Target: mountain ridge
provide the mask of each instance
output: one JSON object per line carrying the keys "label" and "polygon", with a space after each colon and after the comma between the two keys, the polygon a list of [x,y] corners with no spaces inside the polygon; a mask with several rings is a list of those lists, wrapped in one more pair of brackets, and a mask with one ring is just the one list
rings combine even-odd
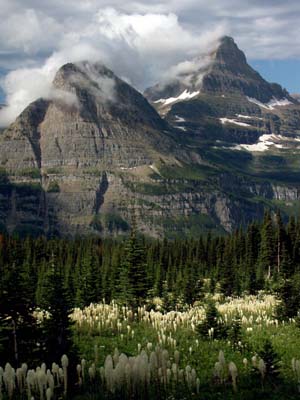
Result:
{"label": "mountain ridge", "polygon": [[[207,72],[198,91],[196,86],[188,89],[181,86],[175,87],[174,96],[180,97],[163,107],[163,103],[146,98],[100,63],[70,63],[61,67],[55,76],[51,97],[47,100],[39,99],[27,107],[10,127],[0,134],[0,227],[10,232],[33,232],[37,234],[60,235],[94,234],[103,236],[123,234],[127,232],[134,212],[140,232],[155,237],[166,236],[170,237],[198,235],[202,232],[227,232],[262,216],[265,208],[274,209],[281,207],[283,213],[293,212],[300,197],[299,163],[297,159],[300,136],[300,105],[281,88],[268,83],[247,64],[246,58],[231,39],[225,37],[215,56],[217,61]],[[259,90],[259,96],[250,98],[251,90]],[[275,99],[277,91],[286,98]],[[245,76],[251,76],[245,84]]]}

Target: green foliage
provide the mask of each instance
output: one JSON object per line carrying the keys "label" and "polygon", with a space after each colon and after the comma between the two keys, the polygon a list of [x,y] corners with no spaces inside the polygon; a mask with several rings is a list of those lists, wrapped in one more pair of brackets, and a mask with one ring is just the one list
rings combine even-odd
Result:
{"label": "green foliage", "polygon": [[0,167],[0,188],[3,185],[7,185],[9,183],[7,171],[4,168]]}
{"label": "green foliage", "polygon": [[49,363],[55,361],[57,364],[63,354],[68,354],[73,360],[75,363],[76,354],[76,350],[74,347],[72,337],[72,323],[70,316],[73,310],[71,297],[69,291],[65,288],[63,272],[55,263],[54,257],[52,258],[51,263],[46,273],[39,306],[44,310],[49,313],[49,316],[45,316],[42,323],[43,339],[42,349],[44,356],[44,360]]}
{"label": "green foliage", "polygon": [[205,338],[216,339],[226,339],[228,336],[227,328],[223,321],[221,316],[216,307],[215,302],[209,301],[206,308],[206,317],[204,321],[197,327],[197,331],[201,336]]}
{"label": "green foliage", "polygon": [[16,171],[16,175],[21,176],[27,177],[35,179],[37,179],[41,177],[40,170],[39,168],[26,168],[24,169],[23,169]]}
{"label": "green foliage", "polygon": [[274,349],[270,340],[268,339],[267,339],[264,344],[263,348],[259,353],[259,357],[264,361],[266,369],[265,375],[267,380],[271,381],[270,382],[274,383],[278,382],[280,373],[280,359],[277,353]]}
{"label": "green foliage", "polygon": [[22,362],[35,362],[39,358],[38,354],[39,352],[38,343],[40,338],[38,326],[37,322],[33,315],[34,305],[34,294],[35,280],[31,270],[31,266],[26,257],[20,269],[20,263],[22,255],[21,247],[17,245],[10,256],[12,261],[8,271],[3,270],[3,251],[5,243],[4,237],[0,235],[0,333],[0,358],[6,360],[15,366]]}
{"label": "green foliage", "polygon": [[127,222],[119,215],[117,214],[113,214],[107,213],[103,215],[99,214],[98,214],[94,216],[91,225],[96,231],[101,232],[104,230],[111,232],[119,231],[123,232],[127,232],[129,230],[129,226]]}
{"label": "green foliage", "polygon": [[124,259],[120,266],[118,281],[118,288],[117,299],[125,304],[129,304],[135,308],[143,303],[148,287],[146,272],[146,266],[145,249],[140,239],[137,237],[135,228],[133,226],[131,234],[125,246],[124,253]]}
{"label": "green foliage", "polygon": [[297,273],[289,279],[285,279],[282,284],[279,288],[279,298],[280,302],[276,310],[276,314],[278,319],[283,320],[287,320],[295,317],[299,315],[300,309],[300,274]]}
{"label": "green foliage", "polygon": [[[283,224],[279,230],[278,223],[269,218],[261,225],[252,223],[246,231],[240,230],[228,236],[200,236],[195,239],[164,241],[148,240],[133,234],[126,241],[102,240],[91,238],[68,240],[56,239],[45,241],[35,240],[30,243],[30,262],[35,266],[34,273],[38,282],[42,274],[41,264],[45,270],[50,264],[50,255],[53,254],[58,265],[62,269],[66,286],[74,294],[75,304],[81,306],[97,299],[110,299],[120,297],[120,284],[124,288],[122,293],[129,293],[137,275],[140,288],[136,289],[135,297],[145,299],[150,288],[154,296],[161,296],[168,291],[173,299],[182,298],[185,303],[191,304],[201,299],[204,280],[208,278],[211,284],[210,291],[214,292],[214,286],[218,284],[225,295],[237,295],[246,290],[254,294],[257,290],[281,287],[280,282],[291,282],[292,286],[280,289],[285,291],[286,307],[294,311],[285,311],[286,317],[297,315],[298,307],[297,292],[300,288],[298,274],[300,263],[300,223],[292,220],[287,229]],[[7,254],[14,251],[15,246],[19,247],[22,254],[25,250],[25,239],[19,239],[14,243],[6,241],[2,268],[6,271],[10,271],[11,261]],[[24,237],[35,231],[36,239],[42,232],[32,220],[22,226],[16,228],[15,234]],[[23,262],[20,257],[18,268],[22,268]],[[267,227],[272,228],[270,237]],[[94,286],[95,274],[97,285]],[[114,219],[114,224],[120,223]],[[101,221],[100,231],[103,226]]]}
{"label": "green foliage", "polygon": [[47,191],[49,193],[59,193],[60,191],[60,187],[57,181],[51,181],[48,186]]}
{"label": "green foliage", "polygon": [[[167,241],[147,240],[136,235],[136,229],[132,229],[130,237],[125,241],[94,238],[54,239],[50,240],[40,237],[33,239],[21,239],[0,235],[0,358],[16,364],[12,315],[17,322],[18,360],[32,363],[36,360],[50,362],[59,361],[63,352],[67,352],[73,366],[77,361],[77,345],[82,356],[90,359],[94,344],[102,345],[99,357],[104,361],[104,355],[118,347],[129,356],[135,355],[138,342],[145,348],[148,342],[157,340],[157,333],[152,326],[134,317],[129,322],[136,335],[126,337],[126,324],[120,328],[125,336],[122,340],[115,329],[89,329],[83,332],[74,327],[69,317],[74,306],[84,306],[102,300],[118,299],[122,303],[132,305],[134,310],[149,300],[149,304],[155,304],[155,295],[162,298],[162,312],[181,310],[198,300],[203,301],[203,293],[218,291],[220,286],[225,294],[235,295],[244,290],[255,293],[259,288],[276,287],[280,284],[281,316],[286,320],[297,315],[299,308],[300,280],[299,276],[300,258],[300,222],[292,218],[286,226],[278,217],[266,217],[263,224],[255,224],[226,236],[200,236],[195,239]],[[292,357],[300,358],[299,345],[300,331],[296,324],[256,326],[248,333],[237,315],[225,324],[214,302],[208,302],[205,321],[194,331],[188,325],[179,329],[172,330],[171,334],[181,352],[181,366],[189,363],[201,377],[200,398],[215,399],[221,398],[236,399],[260,398],[267,399],[294,398],[296,390],[287,388],[295,383],[290,363]],[[224,351],[227,360],[233,360],[238,366],[238,392],[233,394],[227,380],[223,388],[216,388],[211,379],[215,361],[220,350]],[[266,378],[262,386],[259,372],[252,378],[250,372],[251,367],[244,368],[242,362],[244,357],[250,361],[255,352],[263,359],[266,365]],[[38,306],[44,308],[51,316],[42,323],[42,336],[32,317],[32,310]],[[197,398],[194,394],[188,397],[187,392],[174,390],[174,398]],[[272,262],[270,278],[265,260]],[[270,237],[273,244],[273,254],[269,245]],[[272,344],[265,342],[266,338],[272,338]],[[167,344],[173,353],[174,349],[166,339]],[[86,397],[87,390],[84,386],[82,394]],[[96,394],[91,388],[91,396]],[[107,395],[102,393],[97,398]]]}
{"label": "green foliage", "polygon": [[242,326],[240,317],[237,314],[232,320],[228,326],[227,331],[228,339],[236,346],[238,346],[242,339]]}

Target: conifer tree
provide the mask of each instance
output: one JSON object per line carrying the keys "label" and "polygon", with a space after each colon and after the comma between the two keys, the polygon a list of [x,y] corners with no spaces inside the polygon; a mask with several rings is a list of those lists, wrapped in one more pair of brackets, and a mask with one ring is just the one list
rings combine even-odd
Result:
{"label": "conifer tree", "polygon": [[282,260],[283,250],[286,245],[286,234],[282,220],[281,215],[279,210],[276,214],[276,260],[277,258],[276,263],[277,267],[276,271],[278,275],[278,277],[281,271],[281,266]]}
{"label": "conifer tree", "polygon": [[263,282],[264,274],[266,274],[267,279],[271,279],[275,260],[274,234],[274,230],[273,223],[270,213],[268,211],[265,213],[261,233],[261,238],[259,254],[259,260],[260,278]]}
{"label": "conifer tree", "polygon": [[124,251],[124,259],[119,270],[119,274],[117,286],[118,288],[118,292],[117,296],[121,301],[131,305],[131,306],[136,307],[142,304],[143,300],[146,296],[148,288],[148,285],[146,271],[146,261],[145,263],[146,255],[145,248],[142,243],[140,238],[137,235],[135,218],[133,215],[131,233],[126,243]]}
{"label": "conifer tree", "polygon": [[33,315],[35,305],[32,299],[30,280],[28,280],[28,276],[21,265],[12,264],[2,280],[0,290],[0,354],[1,358],[17,367],[22,362],[35,362],[38,358],[38,351],[39,331],[37,322]]}
{"label": "conifer tree", "polygon": [[250,294],[254,294],[257,289],[259,289],[257,284],[256,273],[256,264],[258,255],[258,251],[260,239],[260,235],[259,230],[256,224],[250,224],[247,230],[246,236],[245,253],[244,265],[245,271],[245,283],[246,281],[245,289],[249,290]]}
{"label": "conifer tree", "polygon": [[53,255],[52,257],[51,263],[45,282],[45,286],[41,305],[42,309],[48,312],[49,316],[44,318],[42,326],[43,334],[43,341],[44,361],[49,362],[59,362],[63,354],[67,354],[72,361],[76,358],[76,350],[73,343],[72,336],[72,323],[70,316],[73,310],[72,307],[72,302],[68,291],[64,285],[64,278],[62,268],[58,268]]}
{"label": "conifer tree", "polygon": [[290,318],[293,318],[299,315],[300,309],[300,275],[295,273],[291,278],[285,279],[279,291],[279,298],[280,302],[277,308],[276,312],[278,318],[282,320],[286,320]]}

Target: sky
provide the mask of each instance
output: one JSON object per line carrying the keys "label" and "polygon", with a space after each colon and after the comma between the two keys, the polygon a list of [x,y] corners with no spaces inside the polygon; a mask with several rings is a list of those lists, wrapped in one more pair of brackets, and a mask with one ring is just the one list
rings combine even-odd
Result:
{"label": "sky", "polygon": [[176,71],[190,64],[193,59],[212,50],[222,35],[229,35],[233,37],[240,48],[246,53],[249,63],[268,80],[279,83],[293,93],[300,93],[300,4],[299,0],[150,0],[135,1],[113,0],[0,0],[0,96],[9,106],[4,114],[0,112],[0,125],[7,125],[32,101],[41,96],[46,97],[51,95],[51,82],[58,68],[65,63],[85,60],[100,61],[113,69],[115,73],[141,91],[147,87],[163,80],[170,71]]}

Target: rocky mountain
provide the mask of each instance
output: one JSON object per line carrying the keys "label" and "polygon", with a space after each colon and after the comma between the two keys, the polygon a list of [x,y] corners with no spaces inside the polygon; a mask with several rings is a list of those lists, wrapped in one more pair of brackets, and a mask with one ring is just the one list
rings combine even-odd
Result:
{"label": "rocky mountain", "polygon": [[[265,81],[247,62],[245,55],[237,46],[232,38],[224,37],[215,51],[210,55],[211,61],[205,70],[201,69],[188,76],[179,76],[174,81],[157,85],[145,91],[145,95],[162,116],[172,125],[183,132],[187,132],[201,140],[218,140],[222,142],[221,147],[234,145],[237,150],[263,150],[269,147],[276,148],[297,148],[300,121],[299,116],[299,103],[296,96],[292,96],[279,85]],[[165,97],[171,92],[172,97]],[[214,143],[215,146],[220,147],[219,143]]]}
{"label": "rocky mountain", "polygon": [[141,232],[156,237],[166,235],[170,237],[196,235],[209,231],[225,232],[262,216],[265,207],[272,209],[281,208],[284,214],[295,212],[300,195],[299,168],[300,104],[278,85],[268,83],[247,64],[246,58],[231,38],[225,37],[210,56],[211,62],[197,71],[180,77],[173,82],[158,85],[146,91],[144,97],[103,65],[90,63],[66,64],[56,73],[50,99],[40,99],[29,105],[11,126],[0,134],[0,229],[20,233],[76,235],[83,234],[115,235],[127,232],[134,212]]}
{"label": "rocky mountain", "polygon": [[200,67],[196,72],[184,73],[168,82],[158,84],[153,87],[146,90],[144,94],[148,99],[162,109],[178,101],[195,98],[200,94],[229,94],[244,95],[257,100],[262,103],[270,103],[276,101],[273,99],[284,99],[294,104],[295,99],[284,89],[280,85],[273,83],[269,83],[262,78],[260,74],[253,69],[247,62],[245,54],[240,50],[232,38],[226,36],[221,39],[216,50],[207,56],[211,61],[207,63],[199,63]]}

